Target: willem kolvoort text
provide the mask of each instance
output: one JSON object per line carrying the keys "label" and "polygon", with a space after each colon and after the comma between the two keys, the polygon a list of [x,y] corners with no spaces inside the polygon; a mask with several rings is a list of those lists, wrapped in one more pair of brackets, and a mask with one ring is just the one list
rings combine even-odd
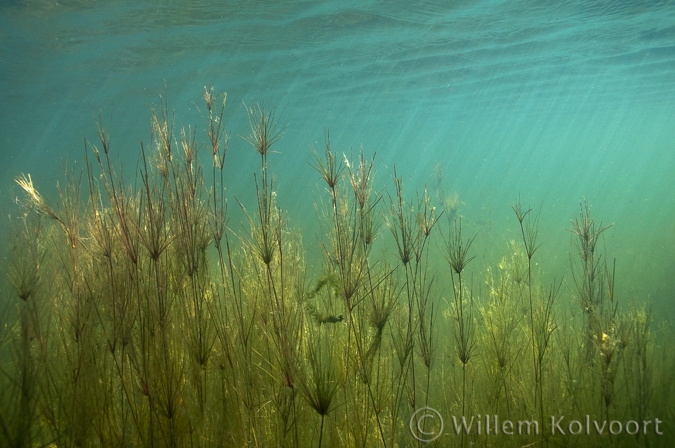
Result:
{"label": "willem kolvoort text", "polygon": [[[564,416],[550,416],[548,431],[553,435],[596,435],[610,434],[615,435],[624,434],[635,435],[639,433],[645,435],[649,434],[664,435],[660,426],[663,422],[660,418],[639,421],[635,420],[622,421],[616,420],[593,420],[588,414],[580,419],[569,419]],[[456,435],[474,433],[480,435],[496,435],[500,434],[511,435],[537,435],[543,429],[537,420],[501,420],[498,415],[484,415],[478,414],[469,418],[462,416],[452,416],[453,429]]]}

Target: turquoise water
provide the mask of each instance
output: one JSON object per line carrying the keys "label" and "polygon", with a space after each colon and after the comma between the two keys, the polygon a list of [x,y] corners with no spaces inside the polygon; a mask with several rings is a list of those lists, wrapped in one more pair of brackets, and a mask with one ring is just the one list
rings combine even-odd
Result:
{"label": "turquoise water", "polygon": [[259,166],[254,151],[239,137],[248,131],[244,105],[254,99],[276,108],[286,134],[269,161],[278,181],[279,199],[293,226],[302,230],[307,249],[318,254],[314,204],[323,195],[317,173],[306,163],[311,160],[310,145],[322,148],[324,129],[329,128],[334,151],[375,154],[379,192],[392,191],[393,166],[404,178],[408,196],[435,181],[435,167],[443,169],[443,189],[458,193],[467,228],[477,233],[476,246],[493,263],[519,231],[510,204],[520,195],[524,203],[541,210],[542,265],[553,276],[569,275],[570,223],[584,197],[593,205],[593,216],[614,227],[605,234],[608,257],[617,259],[618,293],[623,303],[653,301],[660,317],[673,318],[675,224],[675,142],[675,10],[671,2],[509,2],[465,1],[448,7],[439,2],[277,2],[166,2],[40,1],[6,2],[0,8],[0,172],[3,216],[13,212],[14,178],[22,172],[30,173],[45,195],[52,198],[66,162],[82,166],[83,138],[95,140],[98,110],[112,137],[112,144],[131,177],[136,167],[140,140],[150,141],[149,107],[167,92],[177,126],[192,124],[203,130],[201,89],[208,83],[227,93],[226,128],[233,133],[227,161],[228,191],[244,203],[253,205],[252,174]]}

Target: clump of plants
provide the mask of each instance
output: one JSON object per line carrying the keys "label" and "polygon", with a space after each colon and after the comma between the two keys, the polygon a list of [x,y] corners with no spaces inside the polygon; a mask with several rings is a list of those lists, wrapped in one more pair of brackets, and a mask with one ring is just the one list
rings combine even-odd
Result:
{"label": "clump of plants", "polygon": [[[250,127],[232,140],[225,119],[226,95],[207,85],[203,92],[204,132],[177,126],[165,94],[150,111],[151,139],[139,145],[137,170],[124,176],[101,116],[96,124],[96,140],[85,140],[83,171],[68,168],[54,195],[45,195],[30,174],[16,176],[19,201],[10,214],[0,331],[0,444],[4,446],[118,446],[371,447],[422,446],[433,435],[432,446],[668,446],[673,427],[673,349],[666,342],[673,331],[667,323],[656,324],[649,304],[631,303],[615,286],[622,264],[608,261],[602,237],[611,228],[597,223],[586,200],[571,222],[571,272],[548,273],[540,247],[548,241],[539,228],[539,217],[518,200],[513,204],[515,241],[504,238],[501,258],[492,261],[475,251],[482,234],[467,231],[472,218],[457,215],[459,201],[440,192],[430,196],[423,184],[406,191],[403,176],[394,168],[392,181],[380,182],[376,175],[377,160],[362,148],[355,156],[334,149],[327,130],[323,147],[308,150],[308,170],[316,171],[320,236],[299,234],[277,198],[274,155],[287,131],[274,109],[255,101],[243,106]],[[232,146],[246,150],[261,163],[249,182],[255,197],[250,205],[227,196],[226,157]],[[551,433],[551,415],[602,422],[623,422],[621,431],[576,434],[573,428]],[[489,426],[496,416],[501,420],[537,422],[536,431],[508,434],[508,426]],[[430,408],[446,419],[444,433],[432,418],[414,421],[417,410]],[[321,258],[306,261],[305,244],[320,244]],[[650,431],[633,431],[632,421],[652,421]],[[231,206],[241,209],[244,223],[231,223]],[[438,168],[432,190],[439,190],[443,175]]]}

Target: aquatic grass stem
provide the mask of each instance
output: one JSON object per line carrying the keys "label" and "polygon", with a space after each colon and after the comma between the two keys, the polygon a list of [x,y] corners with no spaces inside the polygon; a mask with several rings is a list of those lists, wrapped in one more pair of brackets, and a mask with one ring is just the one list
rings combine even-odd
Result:
{"label": "aquatic grass stem", "polygon": [[[450,314],[457,324],[455,335],[457,355],[462,365],[462,415],[466,415],[466,374],[467,364],[470,362],[476,348],[475,327],[473,313],[473,294],[466,300],[464,296],[463,273],[466,267],[474,257],[469,257],[468,253],[476,236],[463,240],[461,219],[457,219],[450,228],[448,237],[445,241],[446,251],[445,258],[451,268],[451,276],[453,291],[453,305]],[[462,432],[461,444],[464,445],[464,432]],[[464,306],[468,304],[468,309]]]}
{"label": "aquatic grass stem", "polygon": [[533,219],[525,220],[532,211],[532,209],[524,210],[519,196],[517,200],[511,207],[513,209],[519,223],[523,243],[528,262],[528,280],[527,284],[528,290],[530,330],[533,365],[533,376],[535,384],[535,389],[534,400],[535,406],[539,406],[540,410],[542,406],[539,395],[540,371],[537,360],[536,345],[534,314],[533,291],[532,276],[532,258],[534,254],[539,247],[536,243],[538,232],[539,214]]}

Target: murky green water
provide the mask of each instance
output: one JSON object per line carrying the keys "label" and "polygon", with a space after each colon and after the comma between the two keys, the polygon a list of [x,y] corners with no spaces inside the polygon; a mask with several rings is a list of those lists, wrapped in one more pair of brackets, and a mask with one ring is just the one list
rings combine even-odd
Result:
{"label": "murky green water", "polygon": [[[325,129],[329,129],[333,152],[354,162],[362,147],[367,157],[375,156],[373,191],[382,197],[377,215],[387,214],[394,191],[394,167],[403,180],[405,197],[413,203],[427,186],[432,206],[441,209],[453,200],[467,236],[476,235],[473,245],[476,295],[486,297],[485,272],[511,251],[510,241],[521,242],[521,231],[511,206],[518,197],[540,215],[536,268],[542,284],[563,278],[559,312],[577,307],[571,266],[576,257],[570,220],[579,217],[579,204],[587,198],[596,221],[613,226],[602,234],[601,249],[610,266],[615,266],[617,300],[625,310],[636,304],[653,304],[653,326],[675,319],[673,270],[675,242],[675,125],[675,9],[670,2],[548,2],[535,4],[493,1],[439,2],[224,2],[118,2],[25,0],[0,5],[0,209],[4,217],[21,215],[20,192],[13,179],[27,172],[48,201],[58,201],[56,182],[63,179],[65,164],[83,170],[84,138],[95,142],[99,111],[110,137],[113,160],[131,180],[138,170],[140,142],[151,142],[150,107],[164,97],[175,112],[176,137],[181,126],[196,125],[198,141],[207,141],[203,87],[209,83],[228,94],[223,123],[231,136],[224,172],[230,228],[240,236],[250,230],[237,200],[252,212],[257,207],[253,173],[260,169],[259,156],[244,139],[249,127],[245,108],[253,99],[275,109],[284,135],[267,158],[278,204],[286,213],[288,228],[301,235],[312,282],[326,269],[322,246],[329,227],[316,211],[329,207],[325,185],[313,167],[312,147],[323,149]],[[453,294],[441,234],[431,246],[430,270],[439,276],[437,296],[449,299]],[[382,217],[373,255],[395,261],[395,243]],[[200,160],[210,174],[208,147],[202,146]],[[12,310],[16,299],[9,296],[5,301]]]}

